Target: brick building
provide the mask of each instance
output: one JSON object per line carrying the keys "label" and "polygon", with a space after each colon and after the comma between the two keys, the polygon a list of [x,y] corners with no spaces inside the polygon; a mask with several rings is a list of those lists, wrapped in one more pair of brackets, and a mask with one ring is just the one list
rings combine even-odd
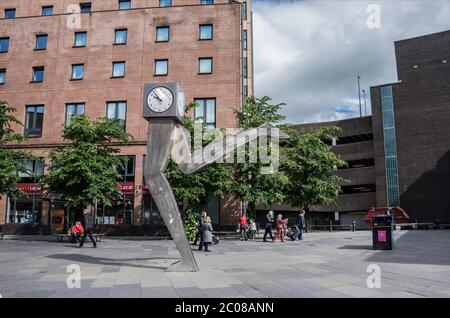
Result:
{"label": "brick building", "polygon": [[[129,146],[121,146],[121,155],[131,156],[128,166],[122,173],[125,179],[120,185],[125,196],[124,200],[111,208],[98,206],[96,223],[110,225],[121,223],[123,228],[144,225],[160,226],[162,221],[143,185],[143,160],[146,149],[147,122],[141,118],[143,85],[152,82],[177,82],[181,84],[188,101],[196,100],[201,105],[198,110],[209,125],[220,128],[236,126],[232,109],[241,105],[244,95],[253,93],[252,76],[251,12],[250,1],[213,0],[72,0],[3,0],[0,4],[0,13],[5,15],[0,21],[0,98],[17,109],[16,117],[24,123],[24,127],[14,127],[23,132],[26,141],[17,148],[28,150],[44,160],[48,150],[63,143],[61,131],[73,114],[84,113],[91,118],[107,117],[119,119],[124,129],[135,138]],[[71,216],[55,198],[45,199],[36,184],[36,177],[46,172],[42,160],[24,163],[34,172],[33,176],[23,176],[19,187],[29,194],[29,200],[3,197],[0,203],[0,224],[8,224],[8,229],[33,228],[48,225],[49,214],[56,230],[57,224]],[[235,224],[234,215],[240,211],[240,204],[228,197],[223,199],[213,198],[213,222],[219,224]]]}

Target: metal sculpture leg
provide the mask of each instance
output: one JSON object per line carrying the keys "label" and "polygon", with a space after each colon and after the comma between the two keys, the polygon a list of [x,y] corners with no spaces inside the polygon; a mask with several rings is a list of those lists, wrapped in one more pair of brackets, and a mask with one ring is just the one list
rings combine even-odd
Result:
{"label": "metal sculpture leg", "polygon": [[169,231],[176,246],[182,257],[182,260],[175,263],[170,266],[166,271],[189,272],[198,271],[199,270],[193,255],[192,250],[187,239],[175,197],[171,187],[164,174],[169,160],[172,146],[172,142],[171,137],[176,124],[172,121],[162,120],[153,120],[149,122],[148,139],[148,147],[146,159],[145,177],[147,185],[154,201]]}

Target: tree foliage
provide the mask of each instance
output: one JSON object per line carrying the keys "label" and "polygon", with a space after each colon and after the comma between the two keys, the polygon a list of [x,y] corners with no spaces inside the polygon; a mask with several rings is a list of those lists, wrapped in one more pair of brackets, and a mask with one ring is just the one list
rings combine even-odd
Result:
{"label": "tree foliage", "polygon": [[23,139],[22,135],[15,133],[10,125],[15,124],[21,126],[23,124],[14,116],[15,108],[8,105],[8,103],[4,101],[0,101],[0,200],[3,193],[9,196],[25,197],[25,195],[22,191],[16,188],[16,184],[20,179],[18,172],[29,173],[21,164],[20,161],[26,159],[32,159],[33,157],[30,153],[12,149],[5,147],[8,145],[21,143]]}
{"label": "tree foliage", "polygon": [[117,183],[120,177],[116,168],[124,164],[128,158],[116,155],[121,151],[111,146],[111,142],[127,143],[132,137],[120,128],[118,121],[107,119],[100,119],[93,121],[83,115],[73,116],[70,125],[65,127],[63,131],[63,138],[70,142],[62,148],[51,150],[49,154],[51,161],[49,173],[39,181],[46,191],[57,192],[68,207],[78,207],[96,201],[110,206],[113,200],[120,200],[122,196]]}

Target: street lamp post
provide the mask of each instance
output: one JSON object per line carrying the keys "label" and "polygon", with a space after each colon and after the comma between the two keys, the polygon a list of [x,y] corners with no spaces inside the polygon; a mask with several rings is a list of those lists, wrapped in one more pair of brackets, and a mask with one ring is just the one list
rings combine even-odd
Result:
{"label": "street lamp post", "polygon": [[366,97],[365,91],[363,88],[362,92],[363,90],[364,105],[365,109],[364,107],[365,111],[365,116],[367,116],[367,112]]}
{"label": "street lamp post", "polygon": [[360,81],[361,77],[358,75],[357,74],[358,87],[359,103],[360,117],[362,117],[362,111],[361,98]]}

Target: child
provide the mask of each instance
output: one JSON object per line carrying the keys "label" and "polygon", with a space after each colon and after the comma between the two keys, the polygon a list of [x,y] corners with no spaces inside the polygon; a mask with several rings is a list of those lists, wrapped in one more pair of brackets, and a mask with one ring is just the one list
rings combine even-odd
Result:
{"label": "child", "polygon": [[204,223],[203,228],[203,241],[205,249],[205,252],[210,252],[210,250],[208,250],[208,246],[211,245],[212,241],[212,233],[213,229],[211,224],[211,220],[209,216],[207,216]]}
{"label": "child", "polygon": [[279,236],[281,240],[281,242],[285,242],[284,237],[284,230],[283,225],[284,227],[284,221],[281,214],[279,214],[275,222],[276,223],[277,235],[275,235],[273,242],[277,240],[275,239]]}
{"label": "child", "polygon": [[253,220],[255,219],[250,219],[249,235],[250,239],[254,240],[256,233],[257,230],[255,221]]}

